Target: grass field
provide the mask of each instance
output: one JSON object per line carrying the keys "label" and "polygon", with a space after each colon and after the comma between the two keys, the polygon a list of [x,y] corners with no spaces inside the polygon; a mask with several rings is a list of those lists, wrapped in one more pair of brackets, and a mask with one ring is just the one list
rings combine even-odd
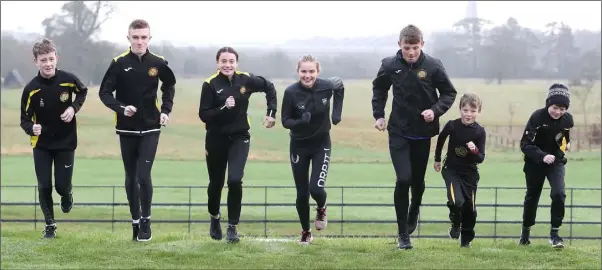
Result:
{"label": "grass field", "polygon": [[[446,239],[414,238],[415,250],[408,252],[396,251],[393,236],[377,239],[325,238],[331,234],[392,236],[396,230],[393,206],[375,207],[345,206],[343,210],[338,204],[392,203],[394,175],[388,156],[386,133],[379,133],[372,128],[370,101],[371,94],[369,81],[348,81],[345,99],[343,123],[333,128],[333,161],[328,178],[329,226],[326,231],[317,233],[314,246],[301,247],[292,242],[300,230],[294,205],[295,195],[288,159],[288,134],[280,125],[268,130],[260,126],[265,106],[263,95],[253,96],[250,114],[252,121],[252,139],[250,159],[245,173],[243,203],[282,203],[288,206],[270,207],[258,206],[244,206],[239,231],[244,236],[267,234],[267,238],[245,237],[239,245],[234,246],[212,241],[207,237],[206,206],[185,207],[153,206],[153,241],[149,243],[131,243],[128,208],[77,205],[84,202],[109,203],[113,201],[125,203],[124,178],[117,140],[112,127],[112,114],[97,99],[97,89],[92,89],[87,102],[78,116],[80,140],[75,167],[74,185],[113,185],[117,188],[74,188],[76,205],[71,213],[65,214],[54,208],[59,221],[58,238],[52,243],[39,240],[42,224],[2,222],[2,268],[283,268],[415,268],[533,268],[542,269],[559,268],[600,269],[600,240],[574,240],[560,253],[551,249],[545,239],[534,239],[531,247],[517,247],[516,242],[520,229],[522,207],[500,208],[484,207],[496,202],[495,190],[486,187],[524,187],[519,151],[510,152],[489,148],[487,159],[481,166],[481,188],[477,196],[478,218],[476,230],[479,236],[494,235],[511,238],[493,240],[477,238],[471,250],[459,250],[457,242]],[[206,203],[206,188],[178,189],[173,186],[205,186],[208,181],[204,159],[204,132],[197,115],[200,86],[199,81],[182,81],[178,89],[171,123],[162,133],[158,159],[153,170],[153,185],[173,188],[155,188],[154,203]],[[486,105],[479,121],[485,125],[509,124],[506,118],[508,103],[520,102],[513,124],[523,125],[530,113],[543,104],[548,82],[532,81],[499,86],[482,84],[477,81],[457,80],[459,91],[475,91],[481,95]],[[2,143],[2,185],[36,185],[28,139],[18,125],[18,103],[20,91],[5,90],[1,93]],[[568,188],[601,188],[600,151],[595,151],[570,153],[566,180]],[[587,225],[564,225],[561,232],[563,236],[601,237],[601,208],[567,209],[565,221],[594,222]],[[445,204],[445,192],[442,178],[429,167],[426,178],[427,188],[422,204]],[[575,190],[571,193],[567,188],[567,204],[601,206],[600,190]],[[40,211],[31,206],[2,206],[2,219],[42,219]],[[34,188],[14,188],[2,187],[1,202],[35,202]],[[521,204],[524,194],[522,189],[498,189],[498,204]],[[419,227],[420,235],[445,237],[448,223],[423,223]],[[426,221],[446,221],[446,207],[423,207],[420,219]],[[546,237],[548,230],[549,208],[541,207],[538,213],[538,225],[533,228],[534,237]],[[599,121],[600,90],[588,102],[589,121]],[[113,214],[118,223],[69,223],[60,221],[66,219],[92,219],[111,220]],[[187,225],[160,221],[189,219],[204,221]],[[339,223],[343,220],[385,221],[389,223]],[[550,205],[549,191],[544,191],[540,202],[541,206]],[[495,220],[513,221],[517,223],[495,225],[485,222]],[[583,122],[578,107],[574,105],[576,124]],[[457,117],[455,106],[443,120]],[[265,189],[254,186],[286,186],[290,188]],[[280,98],[285,85],[280,81],[277,86]],[[380,188],[352,188],[359,186],[376,186]],[[258,222],[266,218],[272,222],[265,224]],[[225,217],[228,211],[224,206],[222,210]]]}

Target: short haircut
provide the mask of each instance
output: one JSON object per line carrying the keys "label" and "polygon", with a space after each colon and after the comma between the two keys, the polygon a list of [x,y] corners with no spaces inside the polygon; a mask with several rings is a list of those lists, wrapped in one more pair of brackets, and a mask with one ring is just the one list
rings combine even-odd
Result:
{"label": "short haircut", "polygon": [[301,63],[304,62],[311,62],[316,63],[316,68],[319,73],[320,71],[320,63],[313,55],[309,54],[303,56],[298,60],[297,67],[297,71],[299,71]]}
{"label": "short haircut", "polygon": [[481,112],[482,106],[482,102],[480,98],[477,94],[473,93],[467,93],[462,96],[460,100],[459,107],[461,109],[465,106],[467,105],[473,108],[478,110],[478,112]]}
{"label": "short haircut", "polygon": [[47,38],[43,38],[43,39],[35,43],[32,49],[32,54],[33,52],[34,59],[37,59],[39,55],[47,54],[49,53],[56,52],[56,48],[52,41],[51,40]]}
{"label": "short haircut", "polygon": [[231,47],[221,47],[217,52],[216,57],[216,61],[219,61],[219,57],[220,57],[222,53],[231,53],[235,55],[235,56],[237,62],[239,60],[239,56],[235,49]]}
{"label": "short haircut", "polygon": [[131,22],[128,29],[143,29],[148,28],[150,29],[149,23],[145,20],[141,19],[136,19]]}
{"label": "short haircut", "polygon": [[400,41],[405,41],[405,43],[412,44],[418,44],[422,42],[423,40],[423,36],[422,32],[417,26],[410,24],[405,27],[400,31],[399,40]]}

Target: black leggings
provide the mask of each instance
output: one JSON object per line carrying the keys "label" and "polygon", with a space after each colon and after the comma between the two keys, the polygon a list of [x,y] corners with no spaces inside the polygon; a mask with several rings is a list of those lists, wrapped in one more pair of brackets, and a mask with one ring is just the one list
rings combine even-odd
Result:
{"label": "black leggings", "polygon": [[[296,206],[301,225],[303,230],[308,231],[310,228],[309,215],[310,217],[309,199],[310,195],[316,202],[319,209],[326,205],[327,194],[325,190],[325,186],[331,159],[331,143],[330,134],[318,138],[304,141],[290,140],[290,160],[297,193]],[[311,165],[311,178],[310,175],[310,163]]]}
{"label": "black leggings", "polygon": [[52,184],[52,168],[54,162],[54,168],[55,188],[58,194],[62,197],[67,195],[72,192],[72,180],[74,161],[74,151],[68,150],[49,150],[37,148],[33,148],[33,154],[35,171],[37,178],[39,195],[40,207],[43,213],[47,225],[55,223],[54,218],[54,214],[52,192],[53,185]]}
{"label": "black leggings", "polygon": [[523,170],[525,174],[527,191],[525,195],[523,213],[523,227],[529,227],[534,225],[539,201],[545,180],[547,178],[551,188],[550,194],[551,200],[551,205],[550,214],[551,218],[550,223],[551,227],[558,228],[562,225],[565,213],[565,201],[566,197],[564,176],[565,178],[565,168],[563,164],[554,163],[553,165],[539,166],[526,164]]}
{"label": "black leggings", "polygon": [[[398,233],[407,233],[407,225],[408,211],[417,213],[421,204],[423,195],[425,188],[425,175],[430,153],[431,139],[422,139],[414,140],[389,134],[389,144],[390,154],[396,175],[396,184],[394,194],[394,201],[398,227]],[[409,207],[409,194],[410,186],[412,195],[411,200],[411,207]]]}
{"label": "black leggings", "polygon": [[206,155],[206,161],[209,178],[209,184],[207,192],[208,196],[208,211],[210,215],[217,216],[220,212],[220,206],[222,191],[224,185],[226,173],[226,169],[228,169],[228,178],[227,182],[228,186],[227,204],[228,210],[228,224],[235,225],[239,224],[242,200],[242,180],[244,176],[244,171],[250,148],[250,137],[249,133],[245,133],[233,136],[226,136],[207,132],[205,143]]}
{"label": "black leggings", "polygon": [[125,171],[125,186],[127,198],[129,203],[131,216],[133,220],[137,220],[141,217],[150,217],[153,192],[151,173],[158,145],[160,133],[153,133],[142,136],[120,135],[121,154]]}

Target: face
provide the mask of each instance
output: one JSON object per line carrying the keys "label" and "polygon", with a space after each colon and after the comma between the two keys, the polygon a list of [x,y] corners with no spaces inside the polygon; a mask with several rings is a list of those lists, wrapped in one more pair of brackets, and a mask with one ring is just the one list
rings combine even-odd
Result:
{"label": "face", "polygon": [[318,68],[316,62],[301,62],[299,66],[298,71],[299,79],[302,85],[306,87],[311,88],[315,82],[317,77],[319,74]]}
{"label": "face", "polygon": [[130,44],[132,52],[138,55],[142,55],[147,52],[148,44],[151,38],[150,33],[150,28],[144,28],[142,29],[128,29],[128,40]]}
{"label": "face", "polygon": [[419,43],[415,44],[410,44],[404,39],[398,42],[398,44],[402,52],[403,57],[406,62],[411,63],[415,63],[418,59],[421,53],[421,50],[424,44],[424,40]]}
{"label": "face", "polygon": [[55,72],[56,65],[58,61],[58,57],[55,52],[50,52],[52,53],[42,54],[38,55],[36,59],[34,59],[36,65],[39,69],[41,75],[46,78],[49,78],[55,75],[56,70]]}
{"label": "face", "polygon": [[548,107],[548,112],[550,116],[554,119],[558,119],[562,117],[566,112],[568,110],[564,106],[552,105]]}
{"label": "face", "polygon": [[228,52],[224,52],[222,53],[221,53],[218,59],[217,66],[218,70],[224,75],[228,76],[228,77],[232,76],[235,72],[236,71],[237,63],[236,55],[233,53]]}
{"label": "face", "polygon": [[461,117],[462,122],[465,124],[471,124],[475,122],[477,117],[479,114],[478,109],[468,104],[462,107],[460,111]]}

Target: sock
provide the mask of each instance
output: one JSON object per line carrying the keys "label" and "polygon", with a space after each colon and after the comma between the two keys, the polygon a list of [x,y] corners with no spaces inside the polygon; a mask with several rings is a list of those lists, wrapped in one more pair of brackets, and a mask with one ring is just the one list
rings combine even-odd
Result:
{"label": "sock", "polygon": [[148,217],[141,217],[144,219],[150,219],[151,218],[150,214]]}
{"label": "sock", "polygon": [[139,224],[140,219],[135,219],[137,220],[132,220],[132,224]]}
{"label": "sock", "polygon": [[219,219],[221,215],[219,212],[218,214],[214,216],[215,215],[211,215],[210,214],[211,218],[215,219]]}
{"label": "sock", "polygon": [[46,225],[48,227],[56,227],[56,223],[54,223]]}

